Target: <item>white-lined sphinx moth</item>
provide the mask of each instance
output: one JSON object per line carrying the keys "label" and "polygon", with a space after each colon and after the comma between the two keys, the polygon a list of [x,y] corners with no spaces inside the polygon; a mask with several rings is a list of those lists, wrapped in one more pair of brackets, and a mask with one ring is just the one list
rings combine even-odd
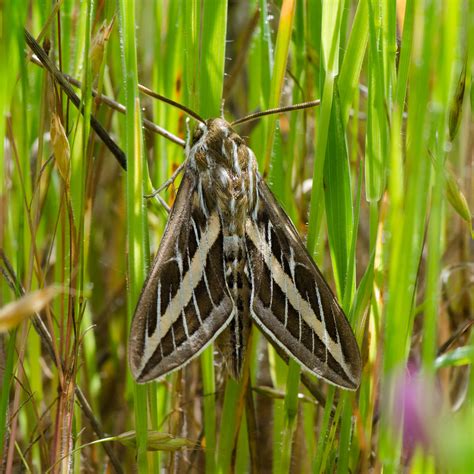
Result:
{"label": "white-lined sphinx moth", "polygon": [[347,319],[289,219],[258,172],[254,153],[223,118],[201,120],[187,149],[187,160],[183,177],[158,251],[138,302],[132,324],[129,348],[129,361],[134,378],[142,383],[161,377],[185,365],[215,340],[223,353],[230,375],[240,377],[251,323],[253,320],[271,342],[294,358],[303,368],[333,384],[348,389],[356,389],[360,383],[361,360],[358,346]]}

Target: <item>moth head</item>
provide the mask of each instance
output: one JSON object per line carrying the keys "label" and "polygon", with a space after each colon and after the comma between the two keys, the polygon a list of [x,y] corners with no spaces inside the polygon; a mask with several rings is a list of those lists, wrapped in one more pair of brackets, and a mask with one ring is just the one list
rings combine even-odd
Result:
{"label": "moth head", "polygon": [[237,133],[232,129],[231,124],[222,118],[214,118],[208,120],[204,123],[198,123],[195,128],[192,136],[191,147],[195,145],[199,142],[205,141],[207,146],[212,146],[213,142],[216,145],[229,138],[238,142],[239,145],[243,141]]}
{"label": "moth head", "polygon": [[232,135],[236,135],[236,132],[232,128],[231,124],[224,119],[225,118],[217,118],[209,119],[206,123],[208,129],[211,134],[225,138],[229,137]]}

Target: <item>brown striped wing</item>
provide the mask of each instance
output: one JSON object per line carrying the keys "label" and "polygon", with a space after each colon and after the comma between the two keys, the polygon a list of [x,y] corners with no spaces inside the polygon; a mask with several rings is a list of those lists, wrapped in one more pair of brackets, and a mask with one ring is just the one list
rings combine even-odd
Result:
{"label": "brown striped wing", "polygon": [[246,244],[250,261],[252,294],[251,299],[252,317],[272,343],[277,345],[300,363],[303,368],[333,384],[345,388],[355,390],[360,383],[361,361],[359,349],[351,328],[343,312],[326,282],[307,251],[291,221],[280,206],[266,184],[260,179],[258,186],[260,204],[256,218],[248,218],[246,226]]}
{"label": "brown striped wing", "polygon": [[138,302],[132,323],[129,347],[129,362],[134,378],[141,383],[161,377],[183,366],[208,346],[227,325],[232,315],[232,302],[225,285],[223,265],[223,246],[220,219],[215,210],[207,218],[201,210],[197,189],[197,176],[188,168],[184,175],[154,262]]}

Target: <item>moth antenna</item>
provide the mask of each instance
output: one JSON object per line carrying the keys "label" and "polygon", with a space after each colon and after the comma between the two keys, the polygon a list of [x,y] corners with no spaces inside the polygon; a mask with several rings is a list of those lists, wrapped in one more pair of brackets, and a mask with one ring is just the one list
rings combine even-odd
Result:
{"label": "moth antenna", "polygon": [[260,117],[285,112],[291,111],[300,110],[313,107],[320,105],[321,100],[317,99],[317,100],[310,101],[298,104],[270,109],[253,113],[236,120],[231,123],[231,126],[242,124],[260,118]]}
{"label": "moth antenna", "polygon": [[175,101],[155,92],[143,85],[139,85],[139,88],[143,93],[177,108],[181,110],[198,121],[204,124],[206,123],[204,119],[195,112],[189,108]]}

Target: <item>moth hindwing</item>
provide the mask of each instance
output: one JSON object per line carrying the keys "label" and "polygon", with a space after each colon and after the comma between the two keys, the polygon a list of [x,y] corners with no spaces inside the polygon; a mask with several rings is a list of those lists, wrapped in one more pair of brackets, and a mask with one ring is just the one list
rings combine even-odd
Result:
{"label": "moth hindwing", "polygon": [[183,178],[156,256],[138,302],[131,328],[129,359],[132,372],[137,382],[146,382],[163,376],[185,365],[215,340],[224,355],[229,372],[234,377],[240,377],[251,323],[255,322],[271,343],[282,349],[305,369],[333,384],[348,389],[356,389],[360,383],[361,360],[357,343],[347,319],[291,222],[259,174],[254,153],[224,119],[217,118],[198,125],[190,144]]}

